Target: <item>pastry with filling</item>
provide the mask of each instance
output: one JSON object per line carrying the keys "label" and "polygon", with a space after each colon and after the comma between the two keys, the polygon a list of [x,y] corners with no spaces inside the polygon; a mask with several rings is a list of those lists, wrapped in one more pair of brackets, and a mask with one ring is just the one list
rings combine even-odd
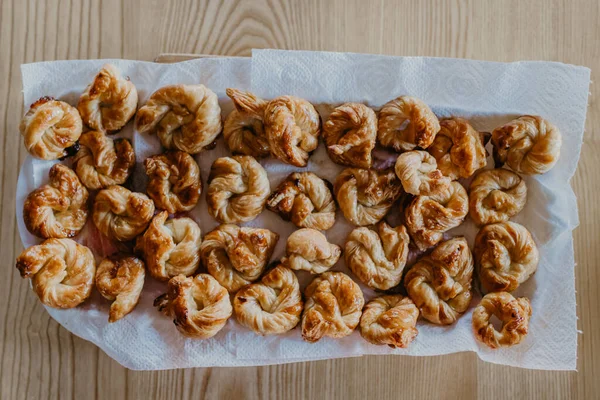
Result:
{"label": "pastry with filling", "polygon": [[281,264],[294,270],[303,270],[315,274],[319,274],[327,271],[336,264],[340,257],[342,252],[341,247],[331,243],[329,243],[325,235],[317,230],[309,228],[305,228],[294,231],[288,238],[286,245],[286,256],[281,259]]}
{"label": "pastry with filling", "polygon": [[360,328],[361,336],[370,343],[377,345],[387,345],[393,348],[406,348],[415,338],[419,334],[416,325],[419,314],[419,310],[410,298],[399,294],[376,297],[367,303],[363,311],[360,321]]}
{"label": "pastry with filling", "polygon": [[227,88],[226,93],[231,99],[235,108],[228,116],[224,122],[223,133],[226,145],[234,155],[249,155],[258,158],[266,157],[270,154],[270,150],[264,127],[264,112],[267,102],[255,96],[251,93],[242,91],[235,89]]}
{"label": "pastry with filling", "polygon": [[512,217],[518,214],[525,206],[527,199],[527,187],[524,180],[517,174],[507,169],[495,169],[483,171],[477,174],[473,180],[469,188],[469,213],[474,222],[479,226],[500,222],[508,221]]}
{"label": "pastry with filling", "polygon": [[443,175],[441,171],[437,168],[437,163],[434,157],[424,151],[418,151],[416,150],[403,153],[397,158],[395,166],[395,171],[402,184],[405,192],[418,196],[423,195],[427,196],[439,194],[448,188],[451,179]]}

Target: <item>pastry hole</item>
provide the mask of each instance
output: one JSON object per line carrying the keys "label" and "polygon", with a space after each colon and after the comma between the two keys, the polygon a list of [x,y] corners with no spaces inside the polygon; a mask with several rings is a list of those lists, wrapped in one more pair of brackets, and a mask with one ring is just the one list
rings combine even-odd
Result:
{"label": "pastry hole", "polygon": [[495,330],[499,332],[501,331],[503,326],[503,322],[495,315],[492,315],[489,321],[489,323],[493,326]]}

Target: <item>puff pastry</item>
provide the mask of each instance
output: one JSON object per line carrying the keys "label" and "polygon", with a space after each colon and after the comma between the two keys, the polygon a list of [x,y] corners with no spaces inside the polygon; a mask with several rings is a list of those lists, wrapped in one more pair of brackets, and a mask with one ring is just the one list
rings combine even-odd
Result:
{"label": "puff pastry", "polygon": [[339,259],[342,253],[341,247],[328,242],[326,236],[317,230],[309,228],[304,228],[295,231],[288,237],[286,245],[286,256],[281,259],[281,264],[294,270],[302,270],[307,271],[313,274],[320,274],[330,269]]}
{"label": "puff pastry", "polygon": [[518,118],[501,127],[495,129],[492,133],[492,141],[494,148],[494,158],[498,166],[505,163],[515,172],[527,175],[541,174],[546,172],[552,168],[558,160],[562,143],[562,138],[559,129],[548,121],[538,116],[525,115]]}
{"label": "puff pastry", "polygon": [[235,155],[248,155],[259,158],[268,156],[270,152],[269,144],[267,139],[263,122],[264,118],[264,112],[267,102],[255,96],[251,93],[242,91],[235,89],[227,88],[226,92],[233,102],[235,109],[229,114],[224,123],[223,132],[225,142],[230,151]]}
{"label": "puff pastry", "polygon": [[[521,342],[528,333],[528,326],[532,311],[531,305],[529,299],[525,297],[515,298],[511,294],[504,292],[486,294],[473,312],[472,322],[473,332],[476,339],[493,349],[515,345]],[[502,321],[502,327],[499,333],[494,327],[490,321],[491,316],[495,316]]]}
{"label": "puff pastry", "polygon": [[90,249],[70,239],[47,239],[43,243],[29,247],[20,254],[16,261],[16,266],[23,278],[31,278],[33,289],[43,304],[55,308],[73,308],[85,301],[91,294],[96,267],[94,257]]}
{"label": "puff pastry", "polygon": [[326,230],[332,227],[335,222],[336,205],[331,190],[331,184],[311,172],[294,172],[283,181],[279,185],[267,200],[267,208],[271,211],[278,213],[284,220],[290,221],[299,227],[321,230]]}
{"label": "puff pastry", "polygon": [[469,213],[474,222],[479,226],[494,223],[507,221],[512,217],[519,213],[525,206],[527,198],[527,188],[524,180],[517,174],[506,169],[496,169],[483,171],[475,176],[469,188]]}
{"label": "puff pastry", "polygon": [[47,160],[53,160],[65,157],[69,154],[69,148],[75,145],[81,135],[83,124],[77,109],[62,101],[58,101],[51,97],[42,97],[30,106],[29,110],[22,119],[19,127],[27,151],[34,157]]}
{"label": "puff pastry", "polygon": [[375,298],[366,304],[360,320],[360,331],[363,338],[373,344],[378,345],[387,345],[393,348],[406,348],[415,338],[419,334],[416,325],[419,315],[419,311],[413,302],[410,298],[397,294],[399,295],[386,295]]}
{"label": "puff pastry", "polygon": [[115,66],[111,64],[105,64],[96,76],[91,84],[87,86],[81,96],[77,107],[83,121],[92,129],[108,133],[113,133],[121,129],[134,115],[137,109],[138,95],[136,87],[129,79],[122,76],[120,70]]}
{"label": "puff pastry", "polygon": [[222,129],[221,112],[217,95],[203,85],[174,85],[161,88],[152,94],[146,104],[138,110],[136,117],[136,128],[141,133],[157,133],[163,147],[167,149],[177,149],[191,154],[195,154],[212,145]]}
{"label": "puff pastry", "polygon": [[231,293],[235,293],[242,287],[257,280],[264,270],[271,256],[279,238],[278,234],[267,229],[243,227],[225,223],[207,234],[200,248],[200,255],[203,265],[213,277]]}
{"label": "puff pastry", "polygon": [[25,225],[31,234],[42,238],[63,238],[72,237],[79,233],[87,221],[88,209],[87,203],[88,191],[81,183],[74,171],[62,164],[54,164],[49,171],[49,183],[41,186],[30,193],[25,200],[23,208],[23,216]]}
{"label": "puff pastry", "polygon": [[197,203],[200,197],[202,189],[201,174],[198,165],[192,156],[187,153],[180,151],[171,151],[166,153],[149,157],[144,162],[145,169],[149,179],[147,187],[147,192],[149,196],[154,202],[157,208],[166,210],[171,214],[192,210]]}
{"label": "puff pastry", "polygon": [[395,171],[402,184],[405,192],[415,195],[423,195],[428,196],[440,193],[447,189],[451,179],[443,175],[441,171],[437,168],[437,163],[434,157],[424,151],[418,151],[416,150],[403,153],[397,158],[395,166]]}
{"label": "puff pastry", "polygon": [[503,291],[512,292],[522,283],[526,281],[537,269],[539,258],[539,253],[536,245],[529,231],[523,225],[508,221],[484,226],[478,233],[475,239],[474,252],[476,266],[480,282],[485,292],[492,292]]}

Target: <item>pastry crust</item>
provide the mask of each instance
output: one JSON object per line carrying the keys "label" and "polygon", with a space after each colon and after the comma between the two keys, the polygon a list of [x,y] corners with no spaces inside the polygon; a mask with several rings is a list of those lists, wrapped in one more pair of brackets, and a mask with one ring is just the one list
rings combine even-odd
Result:
{"label": "pastry crust", "polygon": [[31,278],[33,289],[42,303],[50,307],[63,309],[76,307],[87,299],[91,293],[96,269],[94,257],[90,249],[77,243],[73,239],[47,239],[41,244],[32,246],[24,250],[16,260],[16,266],[23,278]]}
{"label": "pastry crust", "polygon": [[414,195],[423,195],[428,196],[438,194],[446,190],[451,181],[451,179],[443,175],[441,171],[437,168],[437,163],[434,157],[424,151],[419,151],[415,150],[404,153],[397,158],[395,166],[395,171],[402,184],[404,191]]}
{"label": "pastry crust", "polygon": [[366,304],[360,320],[360,331],[363,338],[369,342],[376,345],[387,345],[393,348],[406,348],[415,338],[419,334],[416,325],[419,314],[419,311],[413,302],[410,298],[398,294],[396,295],[386,295],[375,298]]}
{"label": "pastry crust", "polygon": [[23,218],[28,231],[39,238],[65,238],[72,237],[79,233],[87,221],[88,211],[87,201],[88,197],[88,191],[81,183],[74,171],[62,164],[54,164],[49,171],[49,183],[41,186],[30,193],[25,200],[23,208]]}
{"label": "pastry crust", "polygon": [[234,104],[235,108],[228,116],[225,121],[223,131],[225,142],[230,151],[235,155],[249,155],[257,158],[266,157],[270,154],[270,148],[266,135],[263,122],[264,118],[264,112],[267,102],[255,96],[251,93],[242,91],[235,89],[227,88],[226,92]]}
{"label": "pastry crust", "polygon": [[525,206],[527,199],[527,187],[524,180],[517,174],[506,169],[495,169],[483,171],[477,174],[473,180],[469,188],[469,209],[470,215],[473,220],[478,226],[507,221],[512,217],[518,214]]}
{"label": "pastry crust", "polygon": [[320,274],[330,269],[339,259],[342,252],[341,247],[328,242],[326,236],[317,230],[308,228],[304,228],[295,231],[288,237],[286,245],[286,256],[281,259],[281,264],[294,270],[302,270],[310,272],[312,274]]}

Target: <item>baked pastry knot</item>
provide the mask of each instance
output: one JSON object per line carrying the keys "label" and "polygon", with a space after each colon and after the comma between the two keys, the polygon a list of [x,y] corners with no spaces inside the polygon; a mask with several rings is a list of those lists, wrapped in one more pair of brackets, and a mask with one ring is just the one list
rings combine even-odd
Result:
{"label": "baked pastry knot", "polygon": [[405,210],[405,223],[411,237],[416,245],[420,250],[424,250],[439,243],[442,239],[445,232],[462,224],[468,212],[468,196],[466,191],[460,183],[453,181],[446,189],[437,194],[429,196],[416,196]]}
{"label": "baked pastry knot", "polygon": [[375,145],[377,133],[377,118],[375,113],[371,108],[359,103],[346,103],[336,108],[330,115],[323,127],[323,135],[329,156],[335,163],[352,166],[360,168],[370,168],[372,163],[371,153]]}
{"label": "baked pastry knot", "polygon": [[[515,345],[521,342],[527,334],[529,322],[532,312],[531,304],[528,298],[524,297],[516,298],[506,292],[488,293],[483,297],[480,303],[473,311],[472,322],[473,332],[476,339],[493,349]],[[491,316],[495,316],[502,321],[502,327],[499,333],[494,327],[490,321]]]}
{"label": "baked pastry knot", "polygon": [[396,286],[400,283],[403,271],[406,264],[410,239],[406,229],[403,225],[392,228],[382,220],[377,227],[377,231],[364,227],[354,229],[347,238],[344,251],[346,264],[361,281],[373,289],[386,290]]}
{"label": "baked pastry knot", "polygon": [[251,221],[262,212],[270,192],[270,185],[267,174],[263,167],[251,156],[220,157],[213,163],[208,181],[208,189],[206,198],[209,214],[218,221],[224,223],[237,223]]}
{"label": "baked pastry knot", "polygon": [[369,342],[376,345],[387,345],[393,348],[406,348],[414,339],[419,334],[416,325],[419,315],[419,311],[413,302],[410,298],[398,294],[396,295],[386,295],[375,298],[366,304],[360,320],[360,331],[363,338]]}
{"label": "baked pastry knot", "polygon": [[240,289],[236,294],[233,301],[234,312],[238,322],[252,330],[256,333],[262,335],[281,334],[294,328],[299,323],[303,305],[302,298],[297,277],[291,269],[278,265],[263,276],[259,282],[248,285]]}
{"label": "baked pastry knot", "polygon": [[25,224],[30,233],[41,238],[63,238],[72,237],[79,233],[87,221],[88,209],[87,203],[88,197],[88,191],[81,183],[74,171],[62,164],[55,164],[49,170],[49,183],[41,186],[30,193],[25,200],[23,208],[23,216]]}
{"label": "baked pastry knot", "polygon": [[408,96],[401,96],[384,104],[379,114],[378,137],[381,146],[390,147],[399,152],[413,150],[417,147],[426,148],[432,144],[436,135],[440,129],[440,125],[436,116],[426,104],[417,98]]}
{"label": "baked pastry knot", "polygon": [[91,84],[87,86],[81,96],[77,107],[83,121],[92,129],[108,133],[113,133],[121,129],[134,115],[137,109],[138,95],[135,85],[129,79],[122,76],[120,70],[115,66],[111,64],[105,64],[96,76]]}
{"label": "baked pastry knot", "polygon": [[187,153],[180,151],[170,151],[163,154],[151,156],[144,161],[145,170],[149,178],[147,189],[148,196],[155,202],[156,208],[166,210],[171,214],[192,210],[197,203],[200,197],[202,189],[201,175],[200,170],[194,158]]}
{"label": "baked pastry knot", "polygon": [[30,106],[29,110],[22,119],[19,128],[24,140],[24,144],[28,152],[34,157],[47,160],[53,160],[69,156],[70,147],[74,145],[81,135],[83,124],[77,109],[62,101],[58,101],[51,97],[42,97]]}
{"label": "baked pastry knot", "polygon": [[313,274],[320,274],[330,269],[339,259],[342,253],[341,247],[328,242],[326,236],[317,230],[309,228],[304,228],[295,231],[288,237],[286,245],[286,256],[281,259],[281,264],[294,270],[302,270],[307,271]]}
{"label": "baked pastry knot", "polygon": [[529,231],[523,225],[508,221],[484,226],[478,233],[475,239],[474,251],[475,261],[480,283],[485,292],[494,292],[503,291],[512,292],[522,283],[526,281],[537,269],[539,258],[539,253],[536,245]]}
{"label": "baked pastry knot", "polygon": [[109,312],[109,323],[115,322],[127,315],[134,309],[138,302],[144,284],[145,274],[145,270],[144,263],[139,259],[133,256],[125,255],[115,255],[104,259],[98,266],[95,279],[96,287],[103,297],[112,302]]}
{"label": "baked pastry knot", "polygon": [[518,174],[506,169],[496,169],[483,171],[477,174],[473,180],[469,188],[469,212],[472,219],[478,226],[507,221],[512,217],[519,213],[525,206],[527,198],[527,188],[525,182]]}
{"label": "baked pastry knot", "polygon": [[176,149],[195,154],[212,145],[222,128],[220,108],[217,95],[203,85],[174,85],[161,88],[152,94],[146,104],[138,110],[136,117],[136,128],[141,133],[157,133],[163,147],[167,149]]}
{"label": "baked pastry knot", "polygon": [[396,174],[400,180],[405,191],[414,195],[423,195],[427,196],[441,193],[447,188],[451,181],[451,179],[443,175],[441,171],[437,168],[437,163],[434,157],[424,151],[418,151],[416,150],[403,153],[396,159],[395,170]]}
{"label": "baked pastry knot", "polygon": [[494,158],[498,167],[505,163],[515,172],[527,175],[541,174],[546,172],[552,168],[558,160],[562,143],[562,138],[559,129],[548,121],[538,116],[525,115],[518,118],[501,127],[495,129],[492,133],[492,143],[494,147]]}
{"label": "baked pastry knot", "polygon": [[408,271],[404,279],[404,283],[409,296],[420,310],[423,317],[434,324],[443,325],[453,324],[467,309],[472,298],[473,259],[465,237],[457,237],[439,244],[430,255],[422,258]]}
{"label": "baked pastry knot", "polygon": [[279,238],[278,234],[267,229],[244,227],[228,224],[224,224],[205,235],[204,240],[200,248],[200,256],[205,267],[212,276],[231,293],[235,293],[242,287],[257,280],[264,270],[271,256]]}
{"label": "baked pastry knot", "polygon": [[225,142],[230,151],[235,155],[248,155],[259,158],[268,156],[270,152],[269,144],[266,135],[263,122],[264,118],[264,112],[267,102],[255,96],[251,93],[242,91],[235,89],[227,88],[226,92],[233,102],[235,109],[229,114],[224,123],[223,132]]}
{"label": "baked pastry knot", "polygon": [[42,303],[50,307],[63,309],[76,307],[88,298],[92,289],[95,272],[95,262],[94,257],[90,249],[70,239],[47,239],[43,243],[29,247],[20,254],[16,261],[16,266],[23,278],[31,278],[33,289]]}
{"label": "baked pastry knot", "polygon": [[359,286],[347,275],[341,272],[326,272],[315,277],[305,290],[305,303],[302,318],[302,338],[309,342],[316,342],[325,336],[340,338],[350,335],[359,322],[364,304],[363,294]]}
{"label": "baked pastry knot", "polygon": [[271,211],[278,213],[284,220],[290,221],[299,227],[321,230],[326,230],[332,227],[335,222],[336,205],[331,190],[331,184],[311,172],[294,172],[283,181],[279,185],[267,200],[267,208]]}
{"label": "baked pastry knot", "polygon": [[112,185],[107,188],[99,191],[95,199],[93,209],[93,221],[99,231],[109,238],[121,241],[128,241],[133,239],[145,230],[153,216],[155,208],[153,202],[144,194],[136,192],[132,192],[122,186]]}
{"label": "baked pastry knot", "polygon": [[363,226],[375,224],[383,218],[403,192],[401,184],[393,170],[381,170],[346,168],[336,179],[334,186],[335,196],[345,218],[355,225]]}
{"label": "baked pastry knot", "polygon": [[232,307],[228,292],[211,275],[201,273],[194,277],[176,276],[168,281],[168,292],[155,300],[154,305],[167,316],[173,318],[173,322],[180,333],[188,337],[200,339],[207,339],[216,335],[225,325],[232,313]]}

